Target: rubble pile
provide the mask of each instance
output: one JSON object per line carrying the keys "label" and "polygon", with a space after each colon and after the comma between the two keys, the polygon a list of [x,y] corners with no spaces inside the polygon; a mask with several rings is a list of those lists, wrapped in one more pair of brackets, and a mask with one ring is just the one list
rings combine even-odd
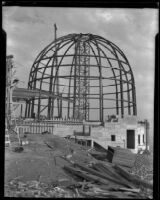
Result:
{"label": "rubble pile", "polygon": [[151,156],[144,153],[145,154],[138,154],[136,155],[136,159],[134,165],[131,170],[131,173],[136,175],[141,178],[141,179],[146,180],[150,182],[153,182],[153,158]]}
{"label": "rubble pile", "polygon": [[5,192],[6,196],[11,197],[49,197],[57,198],[62,197],[66,198],[75,197],[76,195],[72,192],[61,187],[57,186],[57,184],[48,184],[39,182],[35,180],[34,181],[30,181],[24,182],[17,180],[14,179],[10,181],[8,185],[5,186]]}

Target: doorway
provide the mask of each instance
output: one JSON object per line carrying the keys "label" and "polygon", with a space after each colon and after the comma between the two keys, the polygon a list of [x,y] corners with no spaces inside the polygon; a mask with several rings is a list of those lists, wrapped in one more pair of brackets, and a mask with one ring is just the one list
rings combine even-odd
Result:
{"label": "doorway", "polygon": [[135,130],[127,130],[127,148],[130,149],[135,149]]}

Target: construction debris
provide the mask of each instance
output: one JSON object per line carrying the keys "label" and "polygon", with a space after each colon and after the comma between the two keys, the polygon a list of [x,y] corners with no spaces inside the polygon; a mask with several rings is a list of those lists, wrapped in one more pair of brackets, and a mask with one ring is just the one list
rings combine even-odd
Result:
{"label": "construction debris", "polygon": [[136,155],[133,153],[128,149],[126,149],[118,147],[114,147],[108,146],[108,152],[107,157],[109,161],[115,164],[116,164],[128,167],[132,167],[134,166],[135,158],[136,160]]}
{"label": "construction debris", "polygon": [[121,174],[128,180],[136,184],[137,185],[141,185],[147,188],[153,189],[153,184],[150,183],[146,181],[136,177],[136,176],[133,175],[127,172],[121,167],[117,165],[115,167],[120,173]]}
{"label": "construction debris", "polygon": [[7,197],[36,197],[41,198],[39,197],[45,198],[43,197],[61,198],[59,197],[69,198],[76,197],[74,193],[73,192],[68,190],[61,187],[55,186],[50,185],[52,184],[47,184],[36,181],[36,180],[24,182],[17,180],[11,180],[7,186],[6,184],[5,192]]}
{"label": "construction debris", "polygon": [[20,153],[24,150],[22,146],[19,146],[12,149],[15,153],[16,152]]}
{"label": "construction debris", "polygon": [[[153,184],[137,177],[133,172],[138,165],[139,159],[136,154],[136,160],[133,167],[128,170],[123,166],[115,164],[106,160],[103,161],[95,159],[92,154],[101,154],[101,152],[95,152],[97,150],[84,147],[69,140],[48,134],[46,135],[31,135],[26,136],[29,144],[24,146],[24,151],[20,154],[16,154],[17,157],[24,156],[23,159],[17,160],[15,167],[17,168],[12,167],[12,174],[15,170],[16,177],[11,178],[5,182],[5,196],[12,197],[47,197],[56,198],[60,197],[69,198],[107,198],[140,199],[151,198],[153,195]],[[28,156],[28,160],[24,159]],[[12,159],[8,159],[9,162]],[[33,178],[37,176],[37,179]],[[146,165],[147,161],[145,161]]]}

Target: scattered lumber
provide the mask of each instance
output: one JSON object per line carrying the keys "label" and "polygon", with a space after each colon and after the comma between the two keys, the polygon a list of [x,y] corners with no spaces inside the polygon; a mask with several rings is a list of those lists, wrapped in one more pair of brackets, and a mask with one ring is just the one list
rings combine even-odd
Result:
{"label": "scattered lumber", "polygon": [[126,198],[128,199],[135,198],[136,194],[133,194],[121,192],[112,192],[106,191],[102,192],[101,190],[100,192],[86,191],[88,192],[82,191],[80,189],[79,193],[83,195],[83,196],[95,198],[97,197],[98,198],[103,198],[101,197],[106,198],[104,197],[111,198],[117,198],[126,199]]}
{"label": "scattered lumber", "polygon": [[119,188],[120,191],[125,191],[130,192],[139,193],[140,191],[139,187],[137,190],[137,188],[133,189],[123,188]]}
{"label": "scattered lumber", "polygon": [[75,167],[76,166],[89,173],[98,177],[100,177],[107,180],[117,184],[120,185],[124,185],[128,187],[129,187],[127,182],[126,185],[124,182],[118,179],[113,177],[110,175],[106,173],[100,172],[91,168],[90,168],[78,163],[75,163]]}
{"label": "scattered lumber", "polygon": [[97,163],[93,165],[94,168],[98,170],[102,173],[106,175],[111,175],[109,176],[117,180],[116,182],[120,184],[121,185],[123,185],[130,188],[135,188],[135,185],[128,181],[123,177],[117,173],[115,169],[113,167],[107,166],[101,163]]}
{"label": "scattered lumber", "polygon": [[135,160],[136,158],[136,154],[132,153],[129,149],[125,149],[120,147],[114,147],[108,146],[108,150],[107,159],[111,162],[115,164],[116,164],[128,167],[133,167],[134,165]]}
{"label": "scattered lumber", "polygon": [[73,174],[85,179],[91,181],[98,182],[105,185],[108,185],[109,183],[108,181],[104,179],[88,173],[84,171],[74,168],[75,167],[64,166],[64,170],[65,169],[70,172],[73,173]]}
{"label": "scattered lumber", "polygon": [[86,191],[88,192],[83,191],[79,191],[80,194],[86,197],[88,197],[97,198],[95,197],[99,198],[103,197],[114,198],[118,196],[112,194],[112,195],[108,193],[95,193],[92,191]]}
{"label": "scattered lumber", "polygon": [[139,186],[140,185],[141,185],[147,188],[153,189],[153,184],[148,182],[144,180],[142,180],[139,178],[138,178],[134,175],[130,174],[130,173],[125,171],[121,166],[115,165],[115,169],[129,181],[130,181]]}

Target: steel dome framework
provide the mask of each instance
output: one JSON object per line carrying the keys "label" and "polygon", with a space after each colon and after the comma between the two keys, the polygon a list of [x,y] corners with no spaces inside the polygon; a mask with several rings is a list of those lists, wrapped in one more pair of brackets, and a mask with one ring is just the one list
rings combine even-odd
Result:
{"label": "steel dome framework", "polygon": [[[26,111],[25,113],[26,117],[32,117],[35,113],[38,118],[44,112],[48,119],[59,118],[71,118],[81,120],[92,120],[93,115],[96,115],[96,121],[104,121],[104,115],[110,113],[122,116],[127,115],[137,115],[135,83],[133,73],[130,65],[125,55],[116,45],[100,36],[89,34],[71,34],[58,38],[41,51],[35,60],[31,68],[28,85],[28,89],[35,90],[39,90],[39,96],[28,100],[26,104]],[[66,97],[69,102],[65,102],[61,99],[48,96],[41,96],[41,91],[46,91],[50,94],[55,94],[61,97]]]}

